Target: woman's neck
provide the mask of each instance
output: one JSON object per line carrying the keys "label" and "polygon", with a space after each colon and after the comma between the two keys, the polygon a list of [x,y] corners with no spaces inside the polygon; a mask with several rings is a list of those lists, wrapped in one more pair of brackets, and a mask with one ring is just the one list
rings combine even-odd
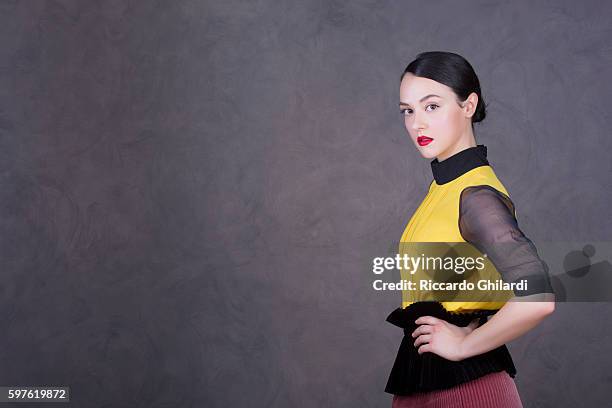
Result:
{"label": "woman's neck", "polygon": [[437,157],[438,161],[440,162],[450,157],[459,152],[468,148],[477,146],[473,132],[471,130],[458,138],[455,144],[451,145],[448,149],[441,153]]}

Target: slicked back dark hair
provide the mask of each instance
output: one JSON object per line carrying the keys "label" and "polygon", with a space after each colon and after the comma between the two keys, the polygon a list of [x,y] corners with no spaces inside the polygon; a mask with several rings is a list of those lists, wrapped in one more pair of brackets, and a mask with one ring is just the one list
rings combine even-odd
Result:
{"label": "slicked back dark hair", "polygon": [[472,128],[475,123],[481,122],[486,116],[486,106],[481,91],[479,80],[471,64],[463,57],[455,53],[442,51],[429,51],[418,54],[416,58],[408,64],[401,77],[400,82],[405,77],[406,73],[410,73],[418,77],[422,77],[430,79],[445,85],[451,88],[457,96],[459,101],[465,101],[469,95],[473,92],[478,95],[478,102],[474,113],[472,117]]}

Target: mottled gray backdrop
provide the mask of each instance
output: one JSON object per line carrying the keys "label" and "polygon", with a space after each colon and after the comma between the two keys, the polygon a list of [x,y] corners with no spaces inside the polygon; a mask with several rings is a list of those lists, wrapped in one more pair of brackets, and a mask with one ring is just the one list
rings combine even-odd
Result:
{"label": "mottled gray backdrop", "polygon": [[[402,333],[384,319],[400,303],[400,293],[376,293],[372,288],[371,258],[389,253],[432,180],[430,167],[408,139],[397,105],[400,73],[419,51],[446,50],[462,54],[476,67],[489,108],[487,120],[476,127],[477,142],[489,146],[489,159],[515,202],[521,227],[532,240],[612,240],[612,137],[610,133],[612,3],[600,1],[330,1],[149,1],[3,0],[0,5],[0,385],[70,385],[74,407],[390,407],[391,396],[383,391]],[[529,334],[509,344],[518,369],[516,380],[526,407],[610,406],[612,329],[608,322],[612,304],[559,304],[556,313]]]}

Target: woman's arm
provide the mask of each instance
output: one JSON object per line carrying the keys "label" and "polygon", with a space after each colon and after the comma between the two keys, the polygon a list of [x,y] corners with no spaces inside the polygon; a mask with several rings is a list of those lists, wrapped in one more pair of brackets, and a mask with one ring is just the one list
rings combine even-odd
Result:
{"label": "woman's arm", "polygon": [[432,352],[448,359],[456,361],[489,351],[520,336],[536,326],[555,309],[554,295],[545,263],[539,258],[536,248],[520,229],[516,220],[514,206],[509,197],[490,186],[474,186],[466,188],[461,194],[459,228],[463,238],[488,256],[506,282],[515,282],[523,279],[527,280],[528,291],[515,291],[515,297],[506,302],[504,306],[484,324],[480,328],[473,323],[466,327],[458,327],[443,320],[424,315],[415,321],[420,326],[412,333],[419,352]]}
{"label": "woman's arm", "polygon": [[519,337],[539,324],[544,318],[552,313],[555,309],[554,294],[545,294],[551,301],[529,301],[530,296],[526,296],[522,299],[514,298],[508,302],[482,326],[478,327],[474,324],[464,327],[456,326],[445,321],[431,316],[423,316],[417,319],[416,323],[420,325],[411,335],[416,339],[414,343],[419,353],[432,352],[452,361],[459,361],[494,349],[506,343]]}
{"label": "woman's arm", "polygon": [[488,322],[472,331],[463,338],[459,345],[459,354],[462,359],[487,352],[521,336],[536,326],[546,317],[552,313],[555,309],[554,296],[552,301],[538,301],[534,302],[524,301],[509,301],[494,315],[490,318]]}

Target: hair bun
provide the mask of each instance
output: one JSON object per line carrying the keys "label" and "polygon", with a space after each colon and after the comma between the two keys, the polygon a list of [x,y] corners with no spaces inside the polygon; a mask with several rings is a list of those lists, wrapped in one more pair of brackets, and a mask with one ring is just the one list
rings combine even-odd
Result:
{"label": "hair bun", "polygon": [[480,97],[474,114],[472,117],[472,123],[476,123],[480,122],[484,120],[486,116],[486,107],[484,103]]}

